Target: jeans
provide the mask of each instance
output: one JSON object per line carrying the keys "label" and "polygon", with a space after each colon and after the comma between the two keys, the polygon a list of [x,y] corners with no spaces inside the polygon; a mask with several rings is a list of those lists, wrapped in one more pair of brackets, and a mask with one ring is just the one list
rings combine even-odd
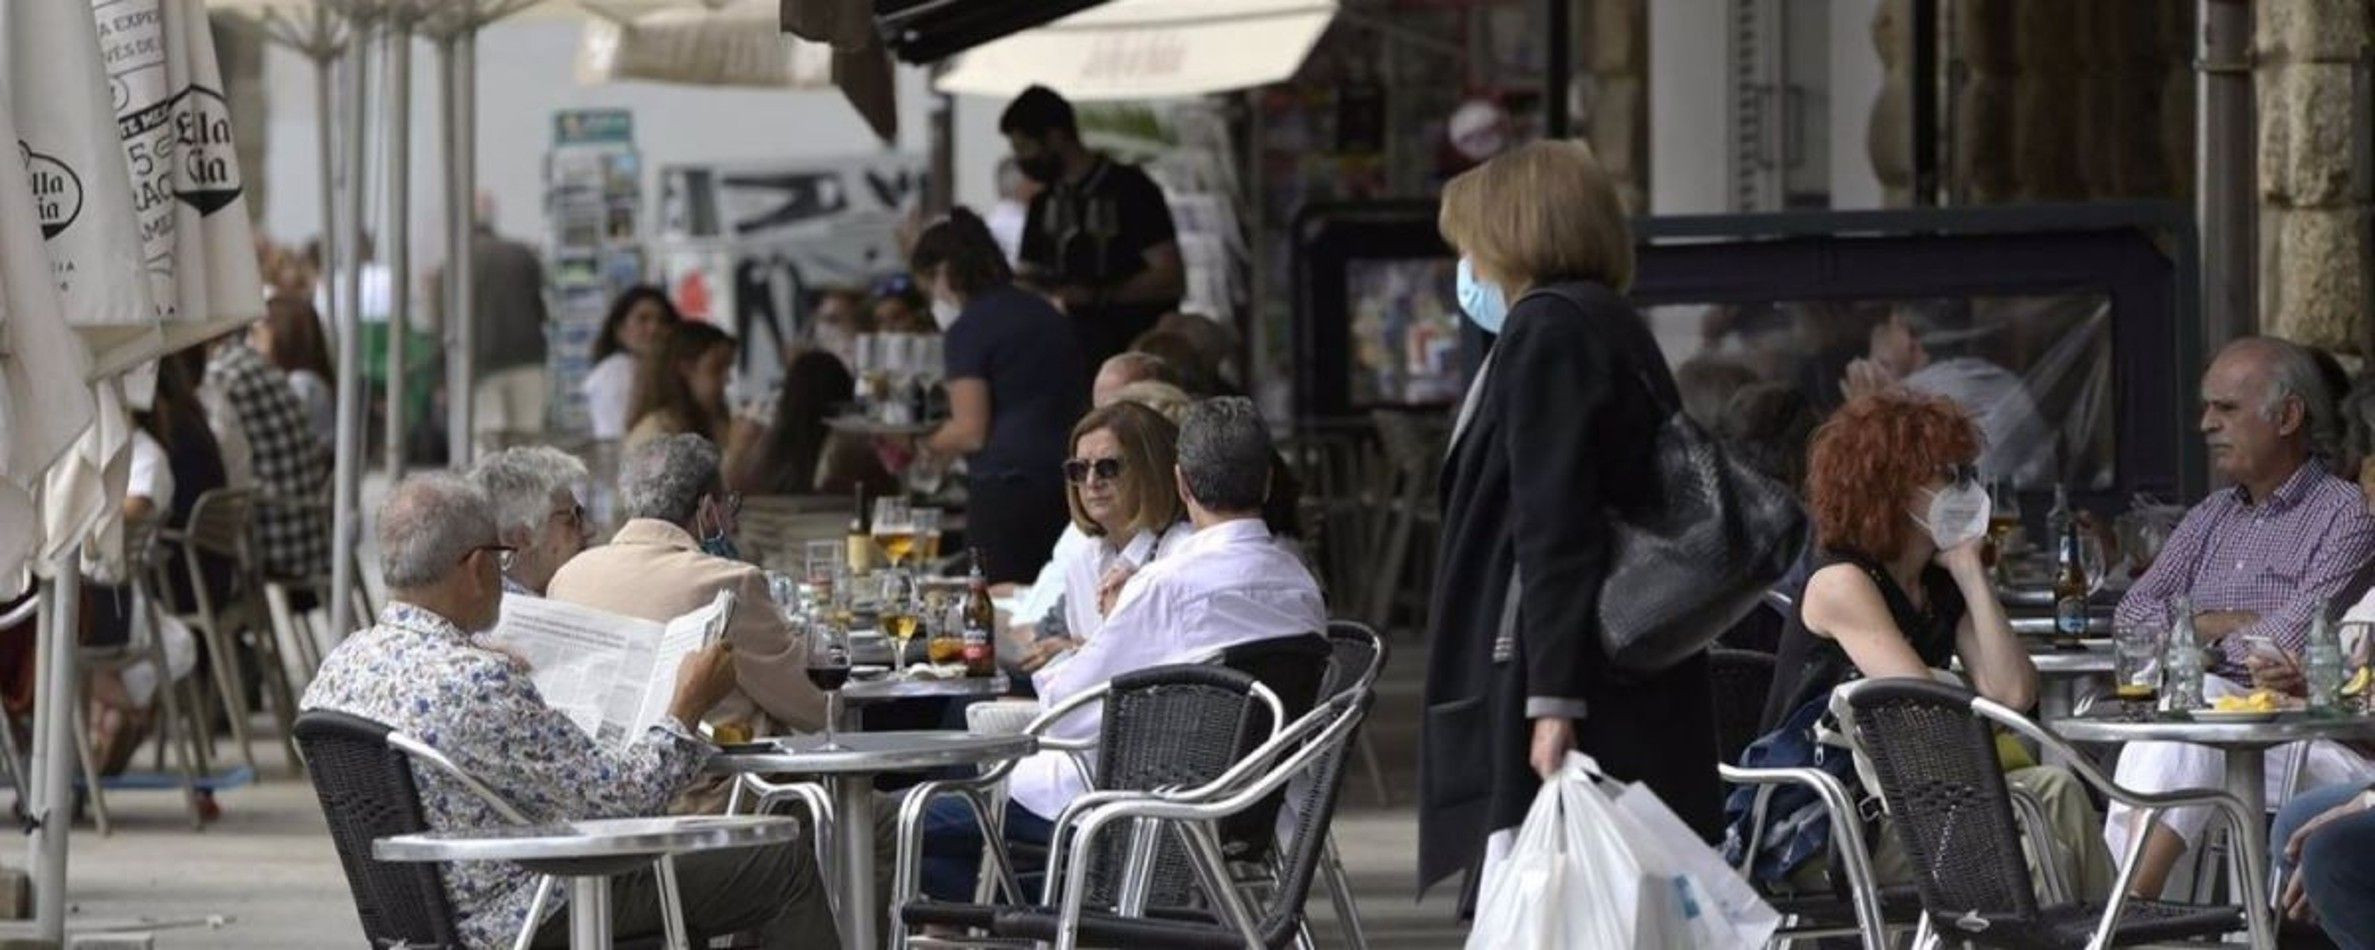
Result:
{"label": "jeans", "polygon": [[[935,798],[927,807],[923,826],[923,859],[920,876],[921,889],[928,896],[940,901],[971,902],[982,861],[983,837],[967,801],[952,795]],[[1045,847],[1051,839],[1053,822],[1009,800],[1004,811],[1004,837],[1007,842]],[[1026,869],[1018,857],[1016,870],[1019,877]]]}
{"label": "jeans", "polygon": [[2326,933],[2344,950],[2375,950],[2375,869],[2366,858],[2375,851],[2375,811],[2368,811],[2327,824],[2305,843],[2297,870],[2287,859],[2287,844],[2296,831],[2316,817],[2374,786],[2362,782],[2325,786],[2299,795],[2279,812],[2270,834],[2271,866],[2278,883],[2297,873]]}

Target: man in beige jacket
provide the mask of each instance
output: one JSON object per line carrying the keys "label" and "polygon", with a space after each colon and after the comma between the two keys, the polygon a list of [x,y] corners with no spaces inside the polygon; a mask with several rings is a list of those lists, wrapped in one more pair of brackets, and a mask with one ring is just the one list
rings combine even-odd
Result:
{"label": "man in beige jacket", "polygon": [[822,729],[825,705],[822,694],[805,678],[805,647],[773,602],[764,573],[754,565],[704,553],[701,540],[727,537],[734,531],[734,503],[721,485],[719,449],[700,436],[686,434],[659,438],[633,449],[622,462],[619,487],[621,508],[628,520],[607,545],[590,548],[564,564],[549,582],[551,599],[662,623],[709,604],[722,589],[735,592],[738,604],[725,635],[734,650],[738,689],[707,716],[709,724],[746,724],[756,736]]}

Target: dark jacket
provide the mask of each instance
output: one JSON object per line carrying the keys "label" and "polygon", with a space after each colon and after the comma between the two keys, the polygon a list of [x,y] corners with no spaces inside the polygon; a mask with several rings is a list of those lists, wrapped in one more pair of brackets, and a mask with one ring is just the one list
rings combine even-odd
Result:
{"label": "dark jacket", "polygon": [[[1646,782],[1678,814],[1711,841],[1720,829],[1717,747],[1705,660],[1699,657],[1655,676],[1629,677],[1610,669],[1597,643],[1597,606],[1609,554],[1608,512],[1656,500],[1650,453],[1656,429],[1679,402],[1671,376],[1645,322],[1618,294],[1598,284],[1571,284],[1580,303],[1539,291],[1516,302],[1470,398],[1442,477],[1443,522],[1421,740],[1420,877],[1422,888],[1477,863],[1489,832],[1521,823],[1539,784],[1526,762],[1533,714],[1575,716],[1578,747],[1616,779]],[[1495,643],[1506,621],[1516,632],[1507,656],[1496,658]]]}

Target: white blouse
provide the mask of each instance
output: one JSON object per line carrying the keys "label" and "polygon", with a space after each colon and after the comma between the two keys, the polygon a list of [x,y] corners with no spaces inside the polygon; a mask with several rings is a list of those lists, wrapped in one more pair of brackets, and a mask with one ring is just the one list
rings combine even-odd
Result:
{"label": "white blouse", "polygon": [[582,385],[582,391],[586,395],[593,438],[600,440],[616,441],[624,438],[632,422],[629,418],[637,359],[631,352],[620,350],[605,358],[589,372]]}

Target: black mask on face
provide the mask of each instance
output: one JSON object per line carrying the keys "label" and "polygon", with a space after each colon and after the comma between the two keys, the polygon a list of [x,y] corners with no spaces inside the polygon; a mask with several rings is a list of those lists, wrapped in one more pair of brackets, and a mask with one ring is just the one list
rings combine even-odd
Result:
{"label": "black mask on face", "polygon": [[1042,185],[1054,185],[1060,180],[1063,170],[1063,160],[1053,149],[1043,145],[1038,153],[1028,158],[1017,157],[1016,162],[1017,169],[1026,176]]}

